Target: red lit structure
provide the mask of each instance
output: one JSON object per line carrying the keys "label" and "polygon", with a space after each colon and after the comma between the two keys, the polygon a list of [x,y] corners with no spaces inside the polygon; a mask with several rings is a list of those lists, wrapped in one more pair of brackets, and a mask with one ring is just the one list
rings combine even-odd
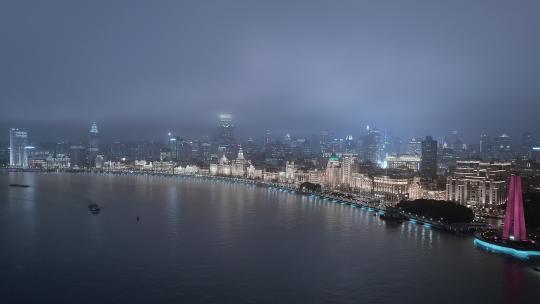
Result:
{"label": "red lit structure", "polygon": [[519,176],[512,175],[510,179],[509,189],[507,199],[507,206],[504,220],[503,237],[504,240],[527,241],[527,236],[525,224],[524,212],[522,194],[522,188],[521,177]]}
{"label": "red lit structure", "polygon": [[483,249],[494,252],[510,255],[520,259],[540,258],[540,243],[533,239],[528,239],[525,224],[521,177],[512,175],[509,184],[506,210],[505,214],[502,238],[500,230],[488,230],[475,234],[474,244]]}

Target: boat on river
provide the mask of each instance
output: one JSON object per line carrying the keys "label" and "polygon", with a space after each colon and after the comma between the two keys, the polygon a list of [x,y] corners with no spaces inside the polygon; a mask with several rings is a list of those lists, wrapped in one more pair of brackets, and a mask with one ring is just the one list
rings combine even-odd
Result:
{"label": "boat on river", "polygon": [[97,204],[93,203],[93,204],[88,205],[88,207],[91,213],[95,215],[99,214],[101,210],[100,206]]}
{"label": "boat on river", "polygon": [[29,185],[25,184],[19,184],[13,183],[8,185],[11,187],[15,187],[26,188],[30,187]]}

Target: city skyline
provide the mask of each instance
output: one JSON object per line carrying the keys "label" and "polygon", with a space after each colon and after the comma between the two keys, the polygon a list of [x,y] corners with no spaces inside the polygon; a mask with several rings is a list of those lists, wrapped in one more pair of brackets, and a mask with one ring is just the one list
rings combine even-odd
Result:
{"label": "city skyline", "polygon": [[[483,139],[509,136],[512,145],[520,145],[525,136],[529,136],[532,144],[536,146],[540,144],[540,138],[535,130],[524,130],[513,133],[508,132],[490,133],[486,132],[464,133],[457,128],[444,130],[439,132],[429,131],[402,136],[400,132],[394,132],[382,126],[369,124],[360,125],[356,128],[337,132],[333,129],[315,128],[302,131],[287,129],[281,131],[262,126],[255,130],[237,124],[237,117],[229,113],[222,112],[212,117],[210,122],[205,122],[205,127],[195,132],[191,129],[181,129],[171,126],[156,133],[152,132],[140,137],[136,134],[121,136],[113,130],[108,129],[108,125],[105,125],[106,133],[100,133],[101,141],[109,143],[120,140],[128,142],[149,141],[167,141],[171,135],[179,136],[185,139],[212,140],[216,134],[216,124],[220,125],[220,117],[226,115],[233,125],[235,139],[230,140],[242,141],[253,139],[263,139],[268,137],[274,140],[281,140],[289,135],[298,138],[309,138],[326,132],[335,139],[345,139],[351,137],[356,140],[368,134],[370,128],[389,136],[405,140],[411,140],[427,136],[449,139],[454,136],[465,144],[477,144],[481,147]],[[63,126],[59,129],[70,129],[71,135],[67,136],[62,132],[55,129],[48,130],[42,126],[27,127],[28,124],[18,123],[11,125],[6,129],[15,127],[32,132],[34,141],[50,143],[60,141],[66,141],[82,143],[87,141],[84,134],[88,131],[88,124],[92,123],[92,129],[96,123],[102,127],[103,125],[95,120],[91,120],[83,126],[78,121],[77,127],[69,126]],[[0,142],[9,142],[9,136],[0,136]]]}
{"label": "city skyline", "polygon": [[225,0],[93,0],[5,0],[0,3],[0,223],[1,303],[440,303],[536,303],[540,295],[540,0],[376,0]]}
{"label": "city skyline", "polygon": [[[103,165],[106,160],[152,161],[158,160],[168,160],[182,162],[201,162],[207,165],[223,156],[232,157],[245,145],[247,154],[258,158],[275,159],[276,164],[294,160],[315,157],[330,160],[336,154],[340,156],[353,155],[363,162],[369,162],[383,168],[399,168],[403,166],[420,173],[424,178],[432,178],[437,176],[437,171],[442,168],[448,170],[456,160],[512,161],[519,162],[538,159],[540,148],[540,141],[533,133],[525,132],[517,139],[505,134],[494,136],[483,133],[475,141],[469,142],[455,129],[441,136],[414,137],[403,139],[390,133],[368,125],[360,135],[356,136],[349,135],[342,137],[325,130],[313,133],[308,137],[295,136],[288,133],[284,135],[277,135],[266,129],[264,136],[243,138],[238,136],[234,118],[231,114],[221,113],[217,118],[213,131],[200,139],[168,131],[166,137],[158,136],[148,141],[133,141],[122,139],[108,141],[103,139],[96,122],[91,122],[86,139],[78,139],[74,141],[64,140],[52,142],[33,140],[25,128],[9,128],[9,147],[0,150],[0,162],[7,163],[6,154],[9,154],[9,165],[15,167],[25,167],[42,166],[45,160],[65,164],[71,155],[71,166],[82,167],[94,167],[98,164]],[[30,158],[34,160],[32,166],[27,162]],[[138,151],[134,155],[130,148]],[[59,154],[61,159],[56,159]]]}
{"label": "city skyline", "polygon": [[0,54],[2,64],[0,100],[6,106],[0,114],[0,130],[16,126],[33,130],[34,138],[47,139],[47,134],[57,134],[62,138],[75,138],[90,120],[105,126],[104,138],[148,139],[171,129],[187,134],[201,135],[213,128],[212,120],[219,112],[230,112],[236,119],[240,135],[245,129],[261,135],[267,127],[277,133],[308,133],[315,127],[346,135],[368,124],[381,127],[401,137],[423,136],[457,129],[463,134],[509,134],[516,136],[522,132],[540,130],[540,120],[536,119],[540,108],[539,63],[535,56],[540,52],[540,41],[535,29],[540,27],[539,2],[459,1],[437,6],[428,0],[406,4],[390,1],[386,3],[279,1],[264,4],[238,1],[230,4],[194,2],[141,4],[116,2],[107,6],[109,14],[101,14],[100,3],[95,2],[81,6],[71,3],[50,5],[15,3],[3,12],[0,25],[5,42]]}

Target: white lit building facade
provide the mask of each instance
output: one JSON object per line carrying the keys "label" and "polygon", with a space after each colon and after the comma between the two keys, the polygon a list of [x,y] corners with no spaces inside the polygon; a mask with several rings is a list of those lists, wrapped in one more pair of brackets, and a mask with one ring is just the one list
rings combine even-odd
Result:
{"label": "white lit building facade", "polygon": [[417,172],[420,170],[420,166],[421,158],[419,155],[402,155],[400,156],[387,156],[386,158],[387,168],[396,169],[408,169]]}
{"label": "white lit building facade", "polygon": [[507,188],[507,180],[511,167],[511,163],[488,163],[477,161],[457,161],[457,167],[454,173],[447,178],[446,192],[448,200],[454,201],[464,205],[472,206],[489,207],[504,204],[506,200]]}
{"label": "white lit building facade", "polygon": [[10,143],[9,149],[10,155],[10,167],[24,168],[28,168],[28,157],[27,153],[28,139],[28,133],[21,129],[15,128],[11,128],[10,131],[10,139],[9,137]]}

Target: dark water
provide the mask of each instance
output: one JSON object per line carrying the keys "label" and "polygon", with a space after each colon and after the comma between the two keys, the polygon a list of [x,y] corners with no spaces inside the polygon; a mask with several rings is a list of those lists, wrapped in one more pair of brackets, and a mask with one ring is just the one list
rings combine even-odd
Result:
{"label": "dark water", "polygon": [[[470,238],[458,237],[413,224],[387,224],[367,211],[259,187],[187,178],[172,178],[59,174],[0,173],[0,302],[7,303],[362,303],[540,303],[540,274],[531,270],[531,265],[481,251],[474,247]],[[95,201],[102,206],[102,212],[94,217],[86,207]],[[13,182],[31,184],[31,188],[16,188],[6,186]]]}

